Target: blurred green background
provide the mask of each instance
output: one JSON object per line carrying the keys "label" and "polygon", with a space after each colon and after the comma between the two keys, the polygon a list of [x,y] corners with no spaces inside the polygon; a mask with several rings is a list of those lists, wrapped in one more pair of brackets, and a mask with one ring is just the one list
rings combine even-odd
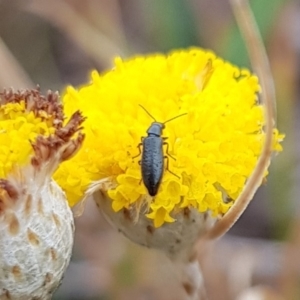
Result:
{"label": "blurred green background", "polygon": [[[0,87],[29,88],[39,84],[44,92],[49,89],[63,91],[65,86],[69,84],[78,86],[88,81],[90,70],[97,69],[101,71],[110,67],[114,56],[128,57],[139,53],[164,52],[178,48],[196,46],[211,49],[218,55],[242,67],[251,67],[245,47],[236,24],[228,0],[54,0],[0,1]],[[273,160],[267,184],[261,188],[243,216],[226,237],[216,242],[209,253],[199,256],[210,299],[245,299],[235,297],[252,286],[267,285],[282,295],[283,299],[300,299],[299,285],[300,221],[299,215],[300,173],[300,109],[300,2],[295,0],[251,0],[251,4],[266,46],[277,91],[278,127],[286,136],[283,146],[285,151]],[[170,263],[160,254],[134,245],[121,236],[105,222],[92,203],[88,203],[84,216],[76,220],[77,226],[73,259],[55,299],[109,300],[114,299],[162,299],[179,300],[183,299]],[[248,274],[248,281],[242,280],[241,269]]]}

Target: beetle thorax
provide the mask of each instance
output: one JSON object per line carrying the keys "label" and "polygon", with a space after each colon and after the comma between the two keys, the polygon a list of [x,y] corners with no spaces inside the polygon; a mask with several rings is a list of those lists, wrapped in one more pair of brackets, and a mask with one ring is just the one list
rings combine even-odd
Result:
{"label": "beetle thorax", "polygon": [[153,135],[158,136],[158,137],[162,135],[162,132],[165,127],[166,126],[162,123],[158,122],[153,122],[147,131],[148,135]]}

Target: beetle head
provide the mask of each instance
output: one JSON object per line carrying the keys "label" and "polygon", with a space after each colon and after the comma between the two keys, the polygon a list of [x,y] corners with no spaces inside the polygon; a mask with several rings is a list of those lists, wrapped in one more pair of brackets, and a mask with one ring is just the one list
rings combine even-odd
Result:
{"label": "beetle head", "polygon": [[151,134],[159,137],[160,136],[162,135],[162,132],[165,127],[166,126],[162,123],[158,122],[153,122],[148,129],[147,132],[150,135]]}

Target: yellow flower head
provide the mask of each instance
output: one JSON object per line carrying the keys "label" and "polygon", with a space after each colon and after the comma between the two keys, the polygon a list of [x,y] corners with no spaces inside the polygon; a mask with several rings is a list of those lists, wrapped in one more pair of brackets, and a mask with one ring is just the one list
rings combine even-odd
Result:
{"label": "yellow flower head", "polygon": [[[70,204],[74,205],[80,200],[92,182],[107,178],[110,183],[108,192],[113,210],[117,211],[134,206],[140,207],[146,199],[150,199],[147,217],[154,220],[154,224],[157,228],[165,222],[174,222],[177,212],[185,208],[194,208],[201,212],[210,211],[214,217],[225,214],[237,197],[254,168],[260,154],[264,139],[264,116],[263,107],[259,103],[257,94],[260,88],[257,77],[222,60],[211,52],[195,48],[187,50],[176,51],[167,55],[159,54],[135,57],[127,60],[117,58],[113,69],[105,73],[92,72],[92,82],[78,90],[69,86],[63,98],[65,113],[70,115],[79,108],[87,118],[84,130],[87,139],[76,157],[60,166],[54,177],[67,193]],[[142,137],[147,137],[147,131],[153,120],[149,114],[158,122],[162,123],[182,114],[185,114],[165,124],[162,134],[164,139],[163,154],[166,158],[163,175],[157,194],[153,197],[147,197],[148,193],[142,180],[141,165],[146,162],[140,158],[138,146]],[[282,137],[275,130],[274,135],[274,151],[281,151],[279,143]],[[144,175],[144,182],[148,180],[148,174]],[[149,163],[156,164],[158,160]]]}

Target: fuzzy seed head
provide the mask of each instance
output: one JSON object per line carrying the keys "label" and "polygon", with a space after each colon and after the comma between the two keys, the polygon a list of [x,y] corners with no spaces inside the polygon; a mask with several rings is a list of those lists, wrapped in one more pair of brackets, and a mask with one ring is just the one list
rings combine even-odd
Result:
{"label": "fuzzy seed head", "polygon": [[14,181],[14,188],[18,193],[17,197],[10,199],[14,203],[9,207],[2,211],[0,217],[0,299],[16,299],[20,300],[35,299],[51,299],[52,294],[59,285],[65,270],[69,263],[73,244],[74,223],[72,213],[65,199],[65,195],[59,186],[48,177],[41,186],[37,186],[29,175],[21,181]]}

